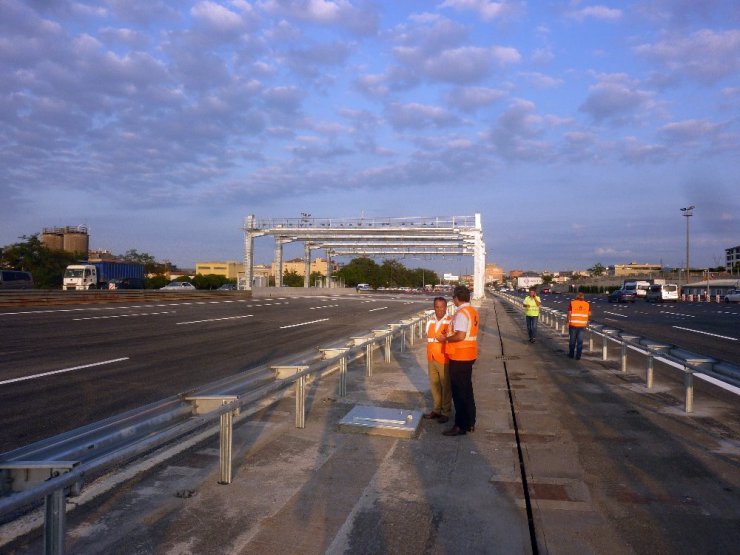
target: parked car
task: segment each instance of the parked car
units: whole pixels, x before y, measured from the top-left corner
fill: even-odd
[[[636,293],[633,291],[629,291],[621,289],[617,289],[609,294],[608,299],[609,303],[625,303],[630,302],[634,303],[636,298]]]
[[[182,281],[173,281],[161,288],[159,290],[172,291],[194,291],[197,289],[191,283]]]
[[[2,270],[0,273],[0,289],[30,289],[34,287],[32,275],[28,272],[24,271],[6,270]]]
[[[228,283],[221,285],[218,289],[218,290],[225,291],[234,291],[238,290],[236,284]]]
[[[726,303],[740,303],[740,289],[734,289],[736,290],[729,291],[726,293],[724,299]]]

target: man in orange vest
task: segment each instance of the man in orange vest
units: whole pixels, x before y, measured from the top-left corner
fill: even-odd
[[[581,358],[583,343],[583,333],[588,324],[590,313],[590,304],[584,300],[584,292],[578,292],[575,299],[570,302],[568,313],[569,339],[569,358],[574,358],[577,360]]]
[[[464,286],[457,286],[453,292],[453,302],[457,308],[456,312],[452,320],[452,334],[440,340],[445,343],[445,351],[449,359],[449,371],[452,389],[452,394],[455,410],[455,422],[453,427],[442,433],[447,436],[465,435],[469,431],[474,431],[476,420],[476,409],[472,381],[472,367],[477,357],[477,341],[479,322],[479,316],[476,310],[469,304],[470,298],[470,291]]]
[[[448,422],[452,402],[450,376],[448,367],[449,359],[445,352],[445,344],[439,340],[448,336],[451,329],[451,319],[447,312],[447,300],[443,297],[436,297],[433,302],[434,310],[434,316],[428,320],[426,329],[427,346],[428,371],[434,407],[431,412],[424,414],[425,419],[435,419],[440,423]]]

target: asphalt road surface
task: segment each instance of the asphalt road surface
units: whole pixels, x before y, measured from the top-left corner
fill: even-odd
[[[212,301],[169,301],[141,304],[0,309],[0,452],[5,452],[33,442],[197,387],[248,369],[394,323],[431,306],[431,297],[352,296],[272,299],[220,299]]]

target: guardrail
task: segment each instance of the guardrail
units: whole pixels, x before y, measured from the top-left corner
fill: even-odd
[[[338,395],[345,396],[347,392],[347,377],[350,362],[364,357],[366,377],[372,377],[374,365],[374,351],[383,348],[385,362],[390,362],[394,337],[398,339],[400,352],[423,337],[424,324],[431,311],[424,311],[400,322],[342,341],[215,382],[200,388],[0,455],[0,470],[4,497],[0,497],[0,515],[7,516],[29,509],[44,499],[44,554],[63,555],[66,530],[66,497],[79,495],[84,480],[145,454],[219,421],[220,455],[220,484],[231,484],[232,456],[232,432],[234,419],[244,409],[274,396],[270,402],[275,402],[293,390],[295,394],[295,427],[305,428],[305,411],[306,385],[311,381],[339,371]]]
[[[164,291],[156,289],[144,289],[142,290],[101,290],[79,291],[45,290],[32,290],[0,291],[0,307],[23,306],[38,306],[72,304],[88,304],[124,302],[144,302],[166,300],[174,300],[230,297],[243,298],[250,298],[253,294],[248,291],[197,290],[184,292],[172,291]]]
[[[694,377],[698,378],[740,395],[740,368],[724,361],[689,352],[676,346],[625,333],[621,330],[607,327],[601,324],[589,324],[587,328],[588,352],[594,352],[594,337],[601,337],[602,360],[608,360],[610,341],[620,347],[620,370],[625,374],[628,370],[627,351],[633,351],[645,356],[645,381],[647,389],[652,389],[654,384],[654,364],[659,362],[669,367],[680,370],[683,374],[684,388],[684,409],[687,414],[693,412],[694,404]],[[543,324],[551,326],[560,335],[568,335],[567,314],[547,307],[540,307],[540,320]],[[523,298],[497,291],[495,295],[505,300],[523,312]]]

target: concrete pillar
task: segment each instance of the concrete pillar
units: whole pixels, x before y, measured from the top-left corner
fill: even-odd
[[[485,245],[482,239],[482,231],[481,214],[476,212],[475,217],[474,254],[473,299],[482,299],[485,295],[484,291],[485,285]]]
[[[310,288],[310,274],[311,254],[310,243],[306,242],[304,244],[304,288]]]
[[[253,268],[254,256],[253,252],[254,244],[254,233],[250,230],[254,229],[255,215],[250,215],[245,218],[245,238],[244,271],[244,287],[247,291],[252,289],[253,275]]]
[[[282,287],[283,267],[283,245],[285,241],[280,237],[275,237],[275,249],[274,253],[275,269],[275,287]]]

